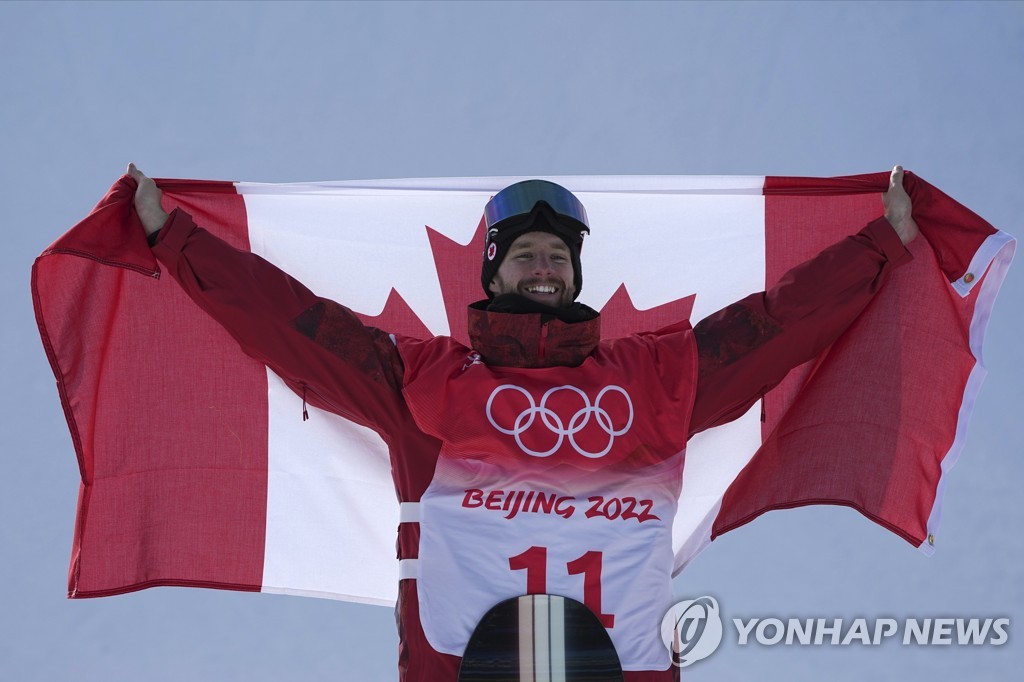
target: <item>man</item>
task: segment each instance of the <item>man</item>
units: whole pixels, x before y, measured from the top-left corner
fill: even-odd
[[[734,303],[691,328],[686,319],[658,331],[600,342],[600,315],[576,301],[582,288],[581,247],[589,228],[585,210],[573,194],[555,184],[536,180],[511,185],[485,206],[486,235],[481,280],[487,298],[469,308],[471,348],[446,337],[410,339],[365,326],[344,306],[319,297],[260,257],[235,250],[198,227],[180,210],[165,214],[156,185],[131,165],[128,172],[138,183],[135,204],[156,256],[187,293],[233,335],[245,352],[265,363],[307,401],[375,430],[388,446],[403,519],[398,531],[400,668],[403,680],[454,680],[461,654],[477,621],[496,602],[525,593],[560,593],[586,603],[609,631],[629,681],[672,679],[672,671],[656,627],[671,602],[671,528],[683,473],[685,443],[692,434],[738,417],[795,366],[817,355],[841,334],[870,301],[893,268],[910,256],[903,246],[918,235],[898,166],[884,197],[885,216],[787,273],[776,287]]]

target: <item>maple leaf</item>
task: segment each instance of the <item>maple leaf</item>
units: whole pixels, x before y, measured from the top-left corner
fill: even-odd
[[[396,334],[421,339],[427,339],[433,335],[421,319],[396,290],[392,287],[380,315],[373,316],[357,312],[355,314],[363,324],[387,331]]]
[[[481,246],[484,238],[485,220],[482,216],[473,235],[467,244],[462,245],[428,226],[427,230],[445,306],[451,336],[465,345],[469,345],[467,306],[485,297],[480,281],[483,254]]]
[[[467,244],[461,244],[429,226],[425,226],[432,252],[449,326],[449,335],[465,345],[469,345],[468,333],[467,306],[485,297],[480,282],[483,237],[485,224],[482,216],[475,231]],[[644,310],[638,309],[634,304],[624,283],[620,285],[601,309],[603,339],[614,339],[645,331],[652,331],[687,318],[693,310],[694,294]],[[433,334],[396,290],[392,289],[381,313],[377,317],[356,313],[364,323],[398,334],[424,339]]]
[[[601,339],[610,339],[619,338],[642,332],[656,330],[673,323],[689,318],[695,298],[694,294],[643,310],[638,309],[634,304],[624,283],[620,285],[601,309]]]

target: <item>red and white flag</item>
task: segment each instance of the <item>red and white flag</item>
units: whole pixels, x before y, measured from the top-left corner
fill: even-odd
[[[394,546],[399,512],[385,446],[375,432],[319,410],[304,422],[302,401],[262,365],[242,354],[233,340],[189,300],[170,277],[161,277],[132,205],[134,182],[123,176],[89,216],[45,250],[33,266],[32,289],[39,330],[55,374],[82,477],[69,580],[70,597],[104,596],[165,584],[312,595],[373,603],[394,603],[399,578]],[[900,268],[845,335],[814,361],[798,368],[744,417],[691,439],[675,532],[676,568],[680,569],[715,537],[769,510],[816,503],[849,505],[929,553],[939,518],[945,474],[956,460],[985,370],[980,357],[985,327],[1014,250],[1014,240],[910,173],[906,182],[924,238],[911,243],[913,262]],[[602,312],[605,337],[659,327],[689,315],[693,322],[777,280],[783,272],[880,215],[889,173],[838,178],[730,177],[555,177],[587,206],[593,232],[584,249],[585,302]],[[272,185],[159,179],[166,209],[180,205],[202,226],[282,267],[317,293],[355,309],[374,326],[409,335],[449,334],[466,339],[465,305],[484,296],[479,286],[482,208],[491,195],[520,178],[448,178],[444,179]]]

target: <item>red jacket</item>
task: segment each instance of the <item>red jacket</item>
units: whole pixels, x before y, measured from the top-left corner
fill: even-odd
[[[418,502],[433,478],[441,442],[418,429],[402,392],[406,367],[388,332],[363,325],[346,307],[315,295],[300,283],[256,255],[236,250],[198,227],[184,211],[173,211],[152,250],[182,288],[235,338],[246,353],[267,365],[310,403],[375,430],[388,446],[398,501]],[[881,218],[787,273],[773,289],[752,295],[702,320],[693,330],[697,353],[696,391],[689,421],[689,435],[739,417],[792,368],[818,355],[855,320],[895,267],[911,257],[887,222]],[[600,318],[572,324],[543,320],[540,315],[493,313],[470,309],[471,346],[490,364],[520,367],[579,364],[592,352],[600,337]],[[460,658],[433,651],[421,630],[415,579],[400,581],[397,617],[400,641],[400,679],[437,681],[456,678]],[[417,558],[420,532],[417,523],[402,523],[398,533],[398,559]],[[670,670],[626,673],[628,682],[672,679]],[[508,346],[509,337],[520,341],[517,347]]]

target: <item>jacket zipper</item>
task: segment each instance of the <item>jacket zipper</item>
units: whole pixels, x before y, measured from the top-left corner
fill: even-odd
[[[546,347],[546,340],[548,333],[548,323],[544,322],[541,327],[538,349],[538,365],[544,359]]]
[[[338,415],[350,421],[358,422],[359,418],[351,411],[343,409],[334,402],[326,399],[323,395],[308,385],[304,382],[298,382],[303,389],[303,422],[309,419],[308,411],[306,405],[306,393],[316,397],[328,408],[328,411]]]

